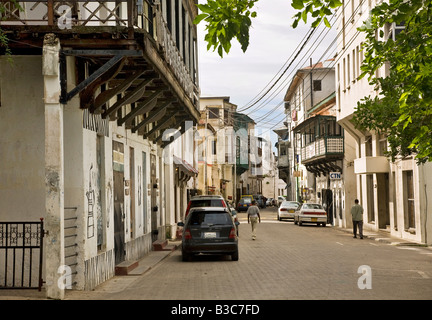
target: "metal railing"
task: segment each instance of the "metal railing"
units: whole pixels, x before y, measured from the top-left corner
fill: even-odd
[[[77,274],[78,260],[78,229],[77,222],[78,218],[77,215],[77,211],[78,207],[65,207],[64,214],[64,255],[65,263],[70,269],[72,279],[71,284],[73,286],[77,284],[75,278]]]
[[[0,222],[0,289],[37,289],[41,292],[42,282],[43,244],[44,229],[43,228],[43,219],[39,222]]]
[[[301,148],[301,156],[303,161],[311,159],[322,156],[327,155],[344,154],[344,136],[331,136],[329,137],[325,137],[319,138],[313,142]]]

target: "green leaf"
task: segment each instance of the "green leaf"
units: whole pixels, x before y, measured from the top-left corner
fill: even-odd
[[[291,6],[295,9],[298,10],[300,10],[304,8],[304,1],[302,0],[292,0]]]
[[[307,23],[307,16],[308,12],[305,10],[301,13],[301,17],[304,22]]]
[[[201,14],[200,14],[196,16],[193,22],[194,24],[198,24],[204,19],[208,17],[209,15],[205,13]]]

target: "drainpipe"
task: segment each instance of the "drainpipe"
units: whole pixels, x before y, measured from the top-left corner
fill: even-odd
[[[311,100],[310,98],[311,102],[311,107],[312,109],[314,105],[313,94],[313,79],[312,70],[311,68],[310,75],[310,92]],[[312,69],[312,58],[310,58],[310,66]]]
[[[428,226],[427,222],[428,218],[428,207],[427,188],[427,184],[425,180],[424,185],[425,204],[425,213],[424,227],[425,225],[424,232],[424,242],[427,246],[428,245],[427,236]],[[422,176],[424,180],[424,164],[421,164],[422,172]]]

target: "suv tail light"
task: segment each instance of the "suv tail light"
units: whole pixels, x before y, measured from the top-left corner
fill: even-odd
[[[280,211],[287,211],[287,208],[281,208]]]
[[[186,210],[185,217],[186,218],[190,210],[191,205],[191,201],[189,201],[188,205]]]
[[[236,237],[236,233],[235,228],[231,228],[229,236],[229,239],[235,239]]]
[[[193,238],[192,237],[191,234],[190,229],[186,229],[184,232],[184,238],[185,240],[189,240]]]

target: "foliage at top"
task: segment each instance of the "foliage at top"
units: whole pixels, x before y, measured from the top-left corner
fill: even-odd
[[[205,37],[207,44],[207,50],[213,49],[213,51],[217,50],[218,53],[222,58],[224,53],[229,53],[232,41],[235,37],[240,44],[244,53],[249,45],[249,30],[252,24],[251,18],[255,18],[258,14],[252,10],[255,4],[258,0],[208,0],[207,3],[197,5],[202,13],[197,16],[193,23],[197,24],[204,20],[206,24],[207,33]],[[293,27],[295,28],[302,19],[306,23],[309,15],[315,19],[312,23],[312,27],[316,27],[322,20],[329,28],[330,26],[326,16],[333,15],[332,10],[343,4],[340,0],[292,0],[291,6],[299,11],[294,17]]]
[[[223,58],[223,52],[229,53],[231,46],[231,42],[235,37],[239,42],[244,53],[249,45],[249,30],[252,23],[251,18],[256,17],[256,12],[250,11],[258,0],[208,0],[206,4],[197,4],[202,13],[195,18],[194,23],[197,24],[203,20],[207,22],[206,28],[207,32],[204,40],[208,43],[207,50],[212,49],[217,50],[219,55]]]

